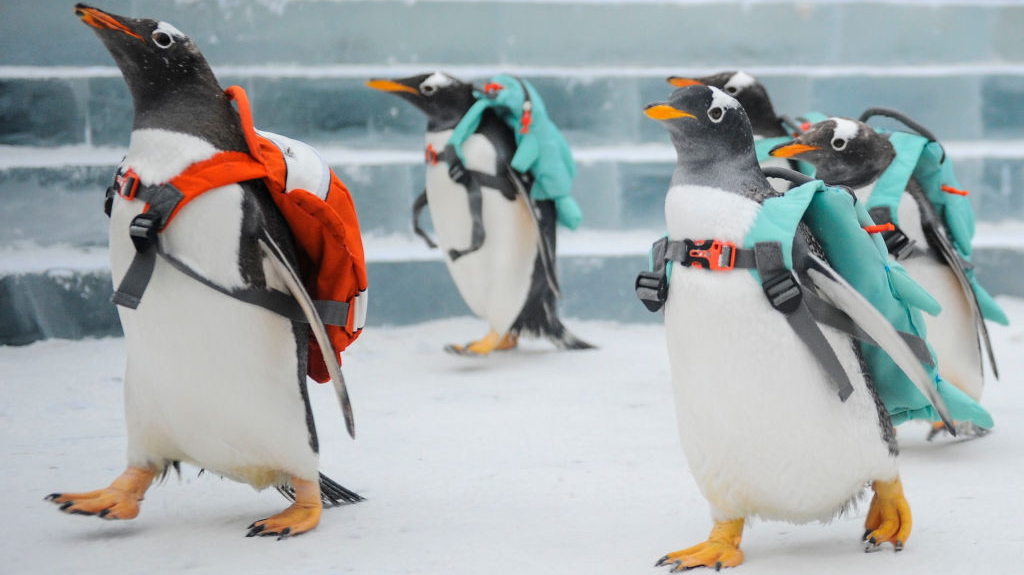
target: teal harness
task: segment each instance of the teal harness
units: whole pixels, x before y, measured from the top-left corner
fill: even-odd
[[[659,310],[667,295],[667,287],[673,263],[719,271],[746,268],[763,287],[774,308],[786,314],[791,325],[813,352],[834,383],[837,376],[828,365],[834,360],[806,335],[809,327],[791,319],[804,305],[816,323],[824,323],[858,337],[864,357],[878,393],[895,425],[913,419],[940,420],[938,413],[885,351],[863,338],[848,316],[822,302],[809,290],[785,282],[786,277],[793,278],[793,243],[800,221],[806,223],[823,248],[833,269],[876,307],[893,325],[915,352],[956,420],[970,421],[982,428],[992,428],[992,418],[978,403],[939,376],[931,347],[924,340],[924,326],[921,311],[936,313],[940,306],[899,264],[891,260],[881,238],[866,232],[875,225],[865,208],[846,189],[827,186],[819,180],[813,180],[792,189],[783,195],[766,199],[741,247],[720,246],[715,249],[713,240],[670,242],[664,237],[652,247],[651,271],[641,273],[637,280],[637,294],[651,311]],[[761,261],[766,246],[776,246],[784,273],[773,272],[769,278]],[[797,302],[788,304],[788,312],[776,303],[787,290]],[[840,382],[840,399],[844,399]]]

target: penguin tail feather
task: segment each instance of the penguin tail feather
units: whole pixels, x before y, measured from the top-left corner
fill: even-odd
[[[568,350],[573,350],[596,349],[595,345],[580,339],[562,325],[557,334],[549,332],[548,337],[559,349]]]
[[[364,500],[362,496],[344,487],[321,472],[319,475],[319,482],[321,494],[321,499],[323,506],[328,508],[357,503]],[[289,485],[279,486],[275,487],[280,494],[290,501],[295,502],[295,493],[293,487]]]

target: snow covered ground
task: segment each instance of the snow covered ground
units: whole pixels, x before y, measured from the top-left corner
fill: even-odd
[[[444,355],[440,346],[482,335],[483,324],[467,317],[402,327],[370,329],[346,354],[345,368],[357,420],[358,440],[349,441],[330,387],[312,387],[325,472],[366,497],[365,503],[327,510],[317,531],[287,541],[243,537],[248,523],[283,509],[286,503],[273,491],[262,492],[189,468],[150,490],[138,519],[121,523],[61,514],[42,497],[51,492],[95,489],[107,484],[123,469],[124,447],[121,384],[125,347],[120,339],[42,342],[26,347],[0,347],[0,449],[3,457],[0,573],[151,573],[564,574],[660,573],[652,565],[663,554],[703,540],[711,526],[706,505],[688,473],[676,434],[667,361],[661,326],[569,321],[576,333],[600,345],[599,351],[555,352],[545,341],[526,342],[522,349],[481,360]],[[989,382],[984,401],[996,420],[996,431],[981,440],[925,442],[922,424],[901,426],[902,479],[914,514],[914,532],[904,552],[865,554],[859,541],[866,506],[828,525],[752,524],[744,536],[745,563],[738,573],[835,574],[1019,573],[1024,531],[1021,483],[1024,465],[1024,300],[1001,299],[1015,324],[1009,328],[991,327],[1004,379]]]

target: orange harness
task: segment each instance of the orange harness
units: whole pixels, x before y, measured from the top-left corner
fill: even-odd
[[[140,199],[147,202],[145,209],[131,224],[130,231],[137,253],[113,299],[114,303],[134,309],[138,305],[151,274],[156,255],[160,255],[181,271],[223,293],[265,307],[299,322],[303,320],[294,303],[274,296],[277,292],[265,290],[229,290],[213,284],[159,248],[158,235],[190,201],[212,189],[249,180],[262,179],[293,233],[299,258],[299,274],[322,315],[334,350],[338,356],[360,334],[365,313],[365,293],[368,285],[363,250],[356,211],[349,191],[332,170],[326,199],[304,189],[288,190],[286,186],[287,166],[283,153],[271,140],[256,133],[247,96],[241,87],[231,86],[224,93],[236,102],[249,153],[233,151],[220,152],[206,160],[193,164],[166,183],[152,186],[140,186],[139,179],[131,168],[117,176],[108,193],[108,206],[114,192],[128,200]],[[311,335],[308,366],[308,375],[320,383],[330,380],[316,340]]]

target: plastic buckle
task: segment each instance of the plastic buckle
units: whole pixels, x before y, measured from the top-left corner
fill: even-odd
[[[762,283],[762,288],[773,308],[787,315],[797,310],[802,300],[802,291],[793,274],[788,270]]]
[[[115,178],[115,185],[118,194],[128,200],[134,199],[138,191],[140,181],[136,173],[131,168],[123,174],[118,174]]]
[[[734,269],[736,252],[735,245],[731,242],[724,242],[717,240],[693,240],[685,239],[686,258],[682,263],[687,266],[691,266],[714,271],[728,271]]]
[[[645,271],[638,274],[635,284],[635,289],[637,296],[649,311],[656,312],[661,309],[667,299],[668,287],[668,283],[665,275],[653,272]]]
[[[496,97],[498,92],[504,89],[504,86],[498,83],[491,82],[484,86],[484,93],[487,97],[492,99]]]
[[[138,252],[146,251],[156,241],[158,230],[158,225],[161,218],[159,214],[151,211],[137,215],[129,225],[129,234],[135,247]]]
[[[438,163],[439,157],[437,152],[432,144],[428,144],[427,148],[425,150],[425,160],[428,165],[435,165]]]
[[[909,237],[897,228],[890,232],[883,232],[883,239],[888,251],[897,260],[902,260],[909,256],[913,250],[916,242]]]

